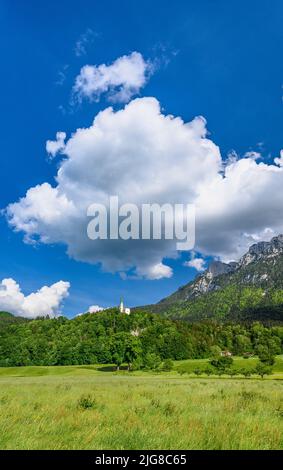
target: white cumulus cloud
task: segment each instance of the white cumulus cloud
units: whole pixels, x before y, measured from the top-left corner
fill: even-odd
[[[110,65],[103,64],[97,65],[86,65],[82,67],[79,74],[76,78],[73,92],[78,99],[87,98],[90,100],[98,101],[101,95],[106,93],[109,100],[115,102],[126,102],[130,100],[132,96],[138,94],[141,88],[144,87],[150,74],[152,73],[153,67],[150,61],[146,61],[140,53],[136,52],[132,52],[131,54],[122,56],[117,59]]]
[[[145,277],[149,279],[158,279],[172,276],[172,270],[166,263],[165,259],[177,257],[176,240],[90,240],[87,236],[87,208],[94,203],[108,204],[110,195],[118,195],[120,204],[133,203],[139,207],[144,203],[196,204],[196,244],[195,251],[204,256],[214,256],[226,261],[238,258],[256,238],[269,239],[272,235],[283,231],[283,167],[279,158],[272,165],[259,162],[252,156],[227,162],[222,159],[218,146],[207,137],[206,120],[202,117],[197,117],[190,122],[185,122],[179,117],[162,114],[159,103],[155,98],[140,98],[132,101],[122,109],[116,112],[110,107],[98,113],[90,127],[77,129],[65,144],[64,151],[65,157],[60,163],[55,186],[45,183],[29,189],[24,197],[6,208],[9,223],[15,230],[24,232],[26,242],[65,243],[69,257],[90,263],[100,263],[105,271],[118,272],[124,277]]]
[[[26,296],[22,292],[19,286],[14,279],[9,278],[7,279],[3,279],[0,284],[0,311],[7,311],[17,316],[22,316],[28,318],[34,318],[38,316],[54,316],[60,312],[60,306],[65,297],[67,297],[70,286],[69,282],[60,281],[50,286],[44,286],[37,291]]]
[[[191,267],[195,269],[199,272],[201,272],[205,270],[206,269],[205,260],[201,258],[195,257],[190,260],[185,262],[184,265],[188,267]]]
[[[46,150],[48,154],[52,157],[53,157],[59,152],[64,150],[65,145],[66,133],[64,132],[57,132],[56,135],[56,140],[52,141],[53,140],[48,140],[46,143]]]

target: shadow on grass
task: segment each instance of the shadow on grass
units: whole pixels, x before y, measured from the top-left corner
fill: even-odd
[[[116,366],[112,366],[106,365],[108,366],[97,367],[96,371],[107,372],[116,372],[117,370],[116,371]],[[127,366],[121,366],[119,370],[120,371],[128,371]]]

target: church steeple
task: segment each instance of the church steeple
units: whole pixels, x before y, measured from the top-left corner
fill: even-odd
[[[124,304],[123,297],[121,297],[120,300],[120,306],[119,307],[120,313],[124,313]]]
[[[128,315],[129,315],[131,311],[130,308],[124,306],[124,301],[123,297],[120,298],[120,302],[119,309],[120,313],[124,313]]]

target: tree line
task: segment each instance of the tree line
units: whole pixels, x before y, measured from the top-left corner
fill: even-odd
[[[143,311],[136,311],[130,315],[121,314],[116,308],[93,314],[86,314],[70,319],[64,317],[54,318],[40,318],[29,321],[0,324],[0,366],[55,365],[74,365],[99,363],[104,364],[115,364],[118,369],[124,363],[130,369],[149,368],[168,367],[170,360],[178,360],[200,358],[209,358],[215,354],[215,347],[218,351],[227,350],[236,355],[260,355],[267,358],[282,353],[283,326],[267,327],[258,322],[249,325],[237,324],[223,324],[212,321],[205,321],[191,324],[180,320],[170,320],[156,314],[150,314]]]

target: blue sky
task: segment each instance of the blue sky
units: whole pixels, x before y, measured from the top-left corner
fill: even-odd
[[[24,196],[29,188],[47,182],[53,185],[59,162],[47,158],[45,144],[48,139],[54,139],[57,131],[63,130],[69,135],[78,128],[90,126],[95,115],[109,105],[104,95],[98,102],[85,100],[75,105],[71,103],[71,91],[76,77],[85,64],[110,64],[119,57],[138,51],[145,59],[158,61],[158,66],[146,85],[139,91],[139,96],[153,96],[160,102],[163,113],[181,117],[186,122],[201,114],[206,118],[209,137],[220,149],[223,160],[233,148],[241,158],[247,151],[260,151],[262,161],[269,163],[278,156],[282,146],[282,25],[283,4],[279,1],[220,1],[133,2],[63,1],[58,2],[4,1],[0,5],[2,74],[0,78],[2,94],[1,119],[1,204],[2,208]],[[1,217],[0,278],[14,278],[26,294],[62,279],[71,282],[70,294],[64,303],[64,314],[72,316],[93,304],[106,306],[116,304],[122,294],[129,306],[156,302],[193,278],[197,271],[182,264],[189,257],[184,253],[181,259],[167,261],[174,271],[173,277],[156,280],[123,280],[119,275],[105,272],[98,266],[71,259],[66,255],[66,247],[62,244],[32,246],[23,242],[23,234],[14,232]],[[79,55],[75,53],[79,41],[83,41],[84,51]],[[116,110],[125,105],[113,104]]]

